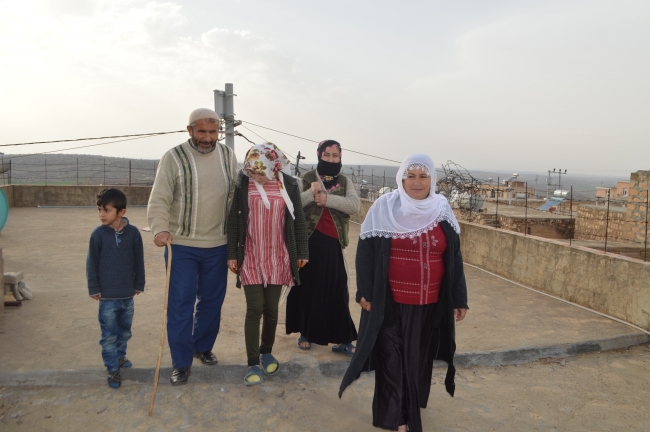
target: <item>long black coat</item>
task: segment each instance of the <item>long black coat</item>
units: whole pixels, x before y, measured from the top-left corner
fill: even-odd
[[[372,354],[377,337],[384,321],[394,319],[394,302],[388,280],[388,269],[391,247],[391,238],[372,237],[358,241],[356,260],[357,289],[356,302],[360,301],[362,297],[372,302],[371,311],[362,310],[356,351],[344,376],[340,386],[339,397],[350,384],[359,377],[360,373],[374,370]],[[455,389],[454,379],[455,371],[453,360],[456,347],[455,340],[455,326],[453,308],[467,308],[467,291],[462,259],[459,236],[447,221],[441,221],[440,225],[446,237],[447,248],[443,255],[445,270],[432,326],[441,330],[434,333],[434,346],[438,347],[435,359],[447,362],[448,366],[445,382],[446,389],[452,397]]]

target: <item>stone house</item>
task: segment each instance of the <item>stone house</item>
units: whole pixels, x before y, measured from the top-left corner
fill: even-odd
[[[606,206],[583,205],[578,207],[575,224],[575,240],[604,240],[606,233],[609,240],[616,241],[643,243],[647,240],[648,229],[647,225],[650,220],[650,214],[648,214],[648,199],[650,179],[650,170],[631,173],[629,182],[623,181],[618,182],[616,188],[597,188],[597,198],[603,189],[604,191],[610,190],[610,198],[622,200],[623,207],[610,206],[609,213]]]

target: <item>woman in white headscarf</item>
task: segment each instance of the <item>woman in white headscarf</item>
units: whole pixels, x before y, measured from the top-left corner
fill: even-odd
[[[467,311],[467,293],[459,239],[460,227],[445,197],[435,193],[436,176],[434,164],[429,155],[415,154],[407,157],[402,163],[396,177],[398,189],[379,198],[370,209],[362,225],[356,260],[357,290],[356,299],[362,308],[360,327],[356,351],[341,384],[339,395],[363,372],[375,370],[375,391],[372,410],[374,426],[390,430],[422,432],[420,409],[426,408],[431,387],[432,367],[435,358],[448,363],[445,386],[450,395],[454,394],[455,321],[463,320]]]
[[[243,381],[247,385],[260,384],[263,380],[263,374],[271,376],[277,374],[280,368],[280,362],[271,354],[275,339],[278,317],[278,307],[283,285],[289,286],[300,285],[299,269],[308,262],[308,233],[300,196],[301,191],[295,179],[282,171],[290,162],[283,153],[272,142],[253,146],[248,152],[244,165],[237,178],[235,193],[227,224],[228,267],[237,275],[237,288],[244,286],[247,305],[245,324],[245,340],[249,368]],[[260,324],[262,320],[261,342],[260,340]]]

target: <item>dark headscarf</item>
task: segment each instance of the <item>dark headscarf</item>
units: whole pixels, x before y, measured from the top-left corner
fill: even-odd
[[[333,146],[337,146],[340,152],[341,150],[341,146],[337,141],[331,140],[324,140],[319,143],[317,151],[318,159],[317,171],[325,187],[328,191],[337,185],[339,181],[339,176],[341,171],[342,165],[341,161],[335,163],[322,160],[322,154],[326,148]]]

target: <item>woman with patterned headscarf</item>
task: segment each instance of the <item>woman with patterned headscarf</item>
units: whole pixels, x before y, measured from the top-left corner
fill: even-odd
[[[237,288],[244,286],[247,305],[245,324],[245,340],[249,368],[243,381],[247,385],[261,384],[264,374],[271,376],[279,372],[280,362],[271,354],[275,339],[278,316],[278,307],[283,285],[289,286],[300,285],[299,268],[308,263],[307,230],[300,197],[300,189],[295,179],[282,171],[290,162],[277,146],[270,142],[253,146],[248,152],[244,165],[237,178],[236,187],[227,225],[228,236],[228,266],[237,276]],[[260,323],[263,318],[260,342]]]
[[[292,289],[287,299],[286,314],[286,334],[299,333],[298,348],[305,350],[310,349],[312,343],[321,345],[334,344],[332,351],[352,356],[356,347],[351,343],[357,339],[356,327],[351,317],[349,307],[348,277],[343,252],[348,245],[348,231],[350,215],[359,212],[360,202],[353,183],[341,173],[341,146],[337,141],[327,140],[320,143],[317,150],[318,160],[317,168],[304,174],[302,178],[302,200],[309,233],[310,263],[300,270],[301,287]]]
[[[448,363],[445,386],[450,395],[454,394],[455,321],[461,321],[467,313],[467,292],[459,239],[460,227],[445,197],[435,193],[435,168],[430,156],[415,153],[407,157],[402,163],[396,177],[398,189],[379,198],[370,209],[362,225],[356,259],[357,289],[356,299],[362,310],[357,350],[341,383],[339,395],[364,371],[375,370],[375,390],[372,408],[374,426],[391,430],[422,432],[420,409],[427,406],[431,385],[433,360],[442,360]]]

